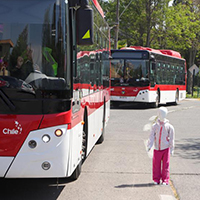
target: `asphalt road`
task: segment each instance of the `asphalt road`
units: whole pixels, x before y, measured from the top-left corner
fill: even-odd
[[[171,186],[156,186],[152,184],[151,173],[151,156],[146,152],[144,143],[150,133],[143,131],[144,125],[148,123],[151,116],[157,114],[157,110],[130,105],[126,105],[122,106],[118,109],[111,109],[111,115],[109,123],[106,129],[106,134],[104,143],[100,145],[96,145],[85,162],[82,167],[82,173],[77,181],[72,182],[68,179],[6,179],[0,180],[0,200],[56,200],[130,200],[173,200],[177,199],[186,200],[190,200],[199,199],[200,193],[199,187],[200,183],[200,131],[199,127],[200,109],[200,100],[187,100],[180,102],[178,106],[166,105],[169,111],[168,118],[175,128],[176,134],[176,141],[175,154],[171,159],[170,168],[170,172]]]

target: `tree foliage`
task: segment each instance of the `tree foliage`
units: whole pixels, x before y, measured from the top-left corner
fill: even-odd
[[[189,66],[194,63],[200,66],[200,52],[199,54],[200,46],[200,7],[199,0],[174,0],[173,5],[170,0],[120,0],[120,7],[119,11],[120,15],[119,34],[119,47],[126,46],[134,45],[143,46],[148,46],[152,48],[163,49],[172,49],[180,52],[186,59]],[[105,13],[106,19],[111,28],[111,38],[114,38],[114,27],[116,23],[116,0],[106,0],[108,1],[101,0],[100,2],[102,6]]]

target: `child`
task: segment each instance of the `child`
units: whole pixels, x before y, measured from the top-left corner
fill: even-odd
[[[152,125],[152,127],[149,138],[147,147],[149,152],[152,147],[154,143],[154,145],[153,166],[153,178],[154,184],[160,184],[160,180],[162,180],[163,185],[168,185],[169,183],[169,170],[170,154],[173,155],[174,149],[174,142],[175,134],[173,126],[172,126],[166,118],[168,112],[167,108],[163,107],[160,107],[158,111],[158,118],[157,122]]]

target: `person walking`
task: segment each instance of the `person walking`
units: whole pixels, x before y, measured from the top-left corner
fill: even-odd
[[[153,178],[154,184],[160,184],[161,182],[160,183],[161,179],[163,185],[168,185],[169,183],[169,171],[170,157],[170,153],[172,156],[174,152],[174,148],[175,144],[174,145],[175,133],[174,128],[169,122],[166,118],[168,111],[166,107],[160,107],[158,110],[158,117],[157,122],[155,122],[152,126],[150,134],[147,145],[148,152],[152,147],[154,144],[153,165]]]

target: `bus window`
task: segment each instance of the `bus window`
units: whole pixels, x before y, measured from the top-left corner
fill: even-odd
[[[113,85],[118,85],[121,81],[122,83],[124,78],[123,76],[124,64],[124,60],[112,60],[111,65],[111,74],[112,80],[111,78]]]
[[[165,81],[164,84],[171,84],[171,79],[170,81],[171,77],[171,70],[170,69],[171,67],[169,63],[165,69],[166,71],[166,75],[163,77],[165,77]]]
[[[157,74],[157,70],[155,69],[160,67],[154,62],[150,62],[150,69],[149,76],[150,86],[153,87],[155,86],[157,78],[156,76]],[[155,66],[156,64],[156,68]]]
[[[109,86],[110,72],[110,61],[108,60],[109,54],[107,51],[104,51],[102,54],[101,72],[102,74],[103,87],[105,88]]]
[[[181,74],[180,72],[181,76],[181,80],[180,84],[183,85],[185,84],[185,71],[183,65],[181,68]]]
[[[176,76],[174,68],[175,68],[174,65],[171,65],[171,84],[174,85],[175,83],[175,78]]]
[[[163,64],[162,68],[161,66],[161,83],[164,84],[166,83],[166,69],[167,65],[166,64]]]
[[[176,70],[175,74],[176,72],[176,78],[175,83],[176,85],[180,84],[180,75],[179,71],[180,67],[178,66],[177,65],[175,70]]]
[[[159,65],[157,65],[156,72],[156,83],[159,84],[161,83],[161,66]]]

